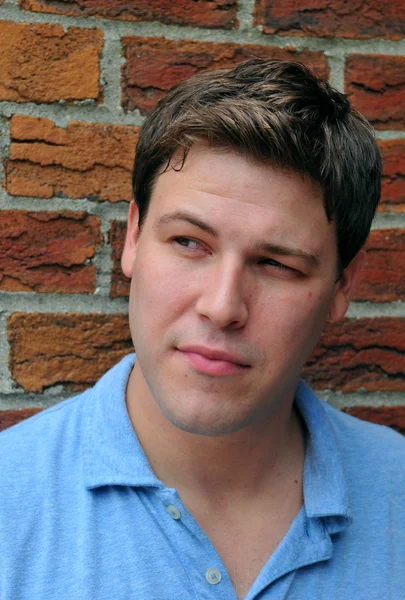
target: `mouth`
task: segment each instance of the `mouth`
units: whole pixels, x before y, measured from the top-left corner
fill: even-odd
[[[188,347],[177,348],[178,351],[189,365],[195,370],[206,375],[217,376],[226,376],[239,374],[244,372],[251,367],[243,361],[243,359],[231,353],[225,351],[198,346],[186,346]]]

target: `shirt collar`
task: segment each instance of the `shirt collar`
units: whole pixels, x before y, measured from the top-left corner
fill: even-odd
[[[164,487],[154,474],[138,440],[131,423],[126,406],[126,389],[129,377],[135,361],[135,353],[125,357],[102,377],[91,391],[91,397],[84,402],[84,410],[83,461],[85,484],[89,489],[111,485],[117,485],[137,487],[144,486]]]
[[[89,489],[111,485],[119,485],[137,487],[145,487],[149,486],[164,489],[164,485],[155,476],[130,422],[125,401],[127,382],[135,361],[135,353],[125,357],[99,380],[84,403],[83,461],[85,484]],[[352,519],[347,487],[340,450],[333,427],[324,405],[304,382],[300,381],[296,391],[295,404],[307,427],[307,444],[304,471],[304,499],[305,509],[308,517],[326,517],[329,533],[337,532],[350,524]]]
[[[329,533],[336,533],[351,524],[352,518],[347,480],[344,470],[343,462],[338,440],[324,402],[318,399],[312,390],[301,380],[298,385],[295,397],[295,404],[306,425],[307,432],[306,449],[304,468],[304,503],[306,511],[308,517],[325,517]]]

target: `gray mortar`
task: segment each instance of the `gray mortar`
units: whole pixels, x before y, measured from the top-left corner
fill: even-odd
[[[386,131],[375,130],[376,138],[382,140],[388,140],[405,139],[405,131],[396,130]]]
[[[119,37],[118,38],[106,35],[104,41],[101,64],[101,85],[104,90],[104,106],[112,112],[112,114],[120,115],[124,114],[121,105],[121,65],[125,62],[121,54],[121,41]],[[139,111],[133,112],[139,124],[140,116]]]
[[[58,390],[62,386],[56,386],[50,390],[46,390],[43,394],[30,394],[18,392],[14,394],[0,393],[0,410],[16,410],[26,408],[38,408],[45,409],[55,405],[64,400],[72,397],[77,394],[71,393],[67,393],[66,391]]]
[[[338,409],[349,408],[358,406],[371,407],[398,406],[403,406],[405,402],[405,393],[397,392],[376,392],[370,393],[364,392],[360,392],[344,394],[327,390],[316,392],[318,397]],[[4,393],[0,393],[0,410],[8,410],[26,408],[47,408],[78,394],[67,392],[63,390],[62,386],[59,385],[46,389],[43,394],[26,393],[19,391],[12,394]]]
[[[71,121],[83,121],[91,123],[105,123],[121,125],[141,125],[144,119],[137,110],[126,114],[121,110],[112,109],[103,105],[98,106],[75,103],[71,105],[64,101],[48,104],[24,103],[10,102],[2,101],[0,104],[0,115],[11,118],[14,114],[37,117],[47,118],[55,122],[58,127],[66,128]],[[109,100],[113,105],[117,99]],[[115,92],[115,96],[119,96],[120,91]]]
[[[88,294],[42,294],[31,292],[22,292],[18,294],[11,292],[0,291],[0,314],[8,315],[16,312],[31,313],[71,313],[94,314],[126,314],[128,309],[128,300],[125,298],[118,298],[112,299],[108,296]]]
[[[336,56],[332,54],[329,51],[324,53],[327,57],[330,70],[329,80],[332,86],[342,92],[344,91],[344,70],[345,60],[343,56]]]
[[[101,233],[104,241],[103,247],[96,251],[95,257],[92,261],[96,267],[96,283],[95,296],[109,296],[111,287],[111,274],[113,265],[112,256],[112,248],[108,243],[108,238],[111,225],[111,221],[103,219],[100,226]]]
[[[367,318],[390,317],[405,318],[405,303],[398,300],[398,301],[387,303],[359,302],[352,302],[350,305],[346,316],[349,318]]]
[[[10,393],[13,389],[13,385],[8,367],[9,353],[9,346],[7,336],[7,309],[0,308],[0,393]],[[9,311],[10,306],[8,308]]]
[[[238,0],[238,9],[237,16],[239,23],[239,30],[248,32],[252,31],[253,27],[253,16],[255,5],[255,0]]]
[[[359,406],[371,407],[394,406],[403,406],[405,402],[405,392],[359,392],[343,394],[326,390],[327,391],[317,392],[317,396],[338,409],[349,408]]]
[[[373,221],[372,226],[372,230],[380,229],[393,228],[405,228],[405,214],[401,213],[377,213]]]
[[[4,175],[4,168],[3,163],[3,159],[9,156],[10,142],[10,125],[8,119],[0,117],[0,181],[3,181]]]

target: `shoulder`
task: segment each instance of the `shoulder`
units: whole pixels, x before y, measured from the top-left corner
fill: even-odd
[[[371,490],[376,485],[398,486],[401,481],[405,484],[405,437],[385,426],[379,425],[364,421],[336,409],[322,401],[322,404],[335,433],[346,471],[351,474],[354,481],[367,480]]]
[[[4,497],[5,492],[11,500],[15,492],[19,495],[38,489],[39,481],[44,485],[61,469],[68,470],[68,465],[74,462],[80,450],[80,440],[85,403],[91,400],[91,389],[82,394],[49,408],[22,422],[0,433],[0,471],[2,475],[0,479],[0,495]]]

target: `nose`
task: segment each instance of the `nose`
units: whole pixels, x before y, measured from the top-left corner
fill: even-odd
[[[208,278],[204,278],[201,282],[201,292],[196,304],[196,311],[203,317],[207,318],[219,329],[226,329],[224,328],[237,329],[241,328],[246,324],[248,317],[248,308],[246,292],[246,286],[244,285],[242,269],[234,264],[218,264],[212,271]]]

